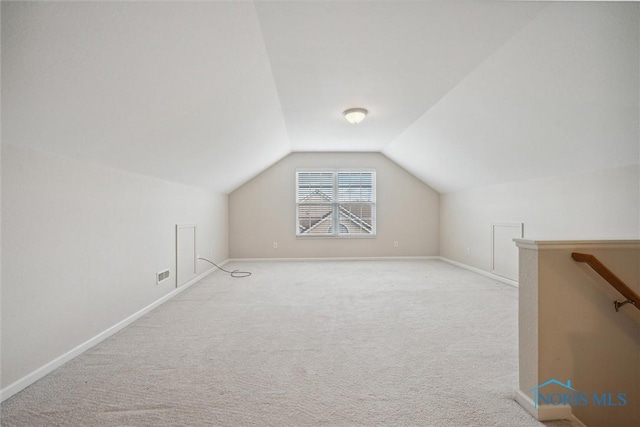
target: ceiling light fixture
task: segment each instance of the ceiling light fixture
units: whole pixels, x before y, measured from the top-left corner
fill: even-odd
[[[344,111],[343,114],[345,118],[348,122],[353,124],[357,124],[363,121],[366,116],[368,112],[365,108],[351,108]]]

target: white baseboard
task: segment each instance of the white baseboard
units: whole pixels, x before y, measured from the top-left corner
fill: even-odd
[[[0,402],[5,400],[34,383],[62,365],[124,328],[151,311],[217,270],[217,268],[212,267],[159,299],[102,332],[18,380],[4,388],[0,390]],[[517,282],[481,270],[440,256],[400,256],[398,257],[365,257],[299,258],[251,258],[227,259],[218,265],[223,266],[230,262],[280,261],[356,261],[379,260],[424,260],[437,259],[477,273],[513,286],[517,286]]]
[[[535,405],[531,398],[518,389],[516,393],[515,401],[521,406],[535,418],[538,419],[538,410]]]
[[[39,368],[0,390],[0,402],[5,400],[29,386],[64,364],[116,333],[167,301],[184,291],[191,286],[217,270],[217,268],[214,267],[204,272],[177,288],[135,313],[88,340]],[[226,260],[218,265],[223,266],[230,261]]]
[[[500,276],[494,274],[456,261],[440,256],[439,259],[450,264],[457,266],[487,277],[501,282],[518,288],[518,281],[516,281]]]
[[[572,414],[570,405],[540,405],[536,408],[532,399],[520,390],[517,390],[516,397],[516,401],[535,418],[540,421],[547,421],[563,419],[576,419]]]
[[[314,261],[358,261],[391,260],[418,260],[439,259],[439,256],[399,256],[397,257],[320,257],[298,258],[233,258],[229,259],[229,262],[258,262],[265,261],[263,262],[280,261],[305,262]]]
[[[227,261],[232,262],[305,262],[328,261],[364,261],[397,260],[439,260],[468,270],[484,276],[518,288],[518,282],[513,280],[508,279],[474,267],[440,256],[399,256],[397,257],[317,257],[295,258],[232,258]]]

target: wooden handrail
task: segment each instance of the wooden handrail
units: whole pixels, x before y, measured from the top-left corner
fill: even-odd
[[[590,254],[576,253],[572,253],[571,255],[574,260],[578,262],[582,262],[587,264],[608,282],[621,294],[626,298],[626,300],[640,310],[640,296],[637,294],[627,285],[604,265],[594,256]],[[623,304],[616,301],[615,304],[616,310]]]

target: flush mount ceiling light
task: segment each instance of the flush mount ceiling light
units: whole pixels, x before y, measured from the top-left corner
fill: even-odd
[[[365,108],[352,108],[344,111],[343,114],[345,118],[348,122],[353,124],[357,124],[363,121],[366,116],[368,112]]]

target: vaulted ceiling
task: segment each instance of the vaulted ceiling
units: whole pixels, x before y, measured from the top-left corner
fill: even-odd
[[[377,151],[385,155],[442,193],[478,186],[635,164],[640,161],[639,3],[436,2],[241,1],[235,2],[2,2],[2,141],[227,193],[293,151]],[[340,114],[348,107],[365,107],[371,112],[363,123],[350,126]]]

